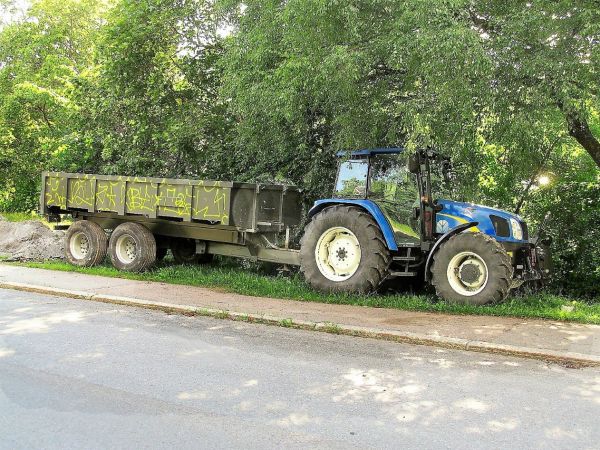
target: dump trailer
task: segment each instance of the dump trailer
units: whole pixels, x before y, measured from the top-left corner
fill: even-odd
[[[294,248],[290,238],[294,229],[302,223],[301,192],[293,186],[212,181],[96,175],[48,172],[42,175],[41,212],[53,221],[68,213],[75,220],[66,233],[66,257],[73,265],[90,266],[100,263],[108,254],[113,265],[123,271],[143,271],[171,250],[175,261],[183,263],[209,263],[214,254],[299,266],[307,282],[316,289],[327,292],[372,292],[384,285],[391,286],[417,280],[435,287],[438,296],[454,303],[481,304],[503,300],[514,286],[529,282],[538,283],[549,272],[550,255],[543,239],[529,239],[527,224],[518,215],[499,209],[433,197],[439,173],[446,182],[454,182],[450,162],[429,148],[410,153],[401,147],[341,152],[333,197],[317,200],[310,210],[298,249]]]
[[[67,231],[66,257],[71,263],[81,266],[92,266],[103,260],[108,253],[113,264],[119,269],[129,271],[141,271],[149,267],[170,248],[176,261],[183,263],[208,262],[213,255],[224,255],[292,265],[299,265],[299,252],[289,248],[291,229],[299,225],[301,219],[300,192],[293,186],[179,179],[170,179],[46,172],[42,174],[41,211],[52,221],[60,221],[60,214],[69,214],[76,220]],[[105,238],[108,230],[110,241]]]

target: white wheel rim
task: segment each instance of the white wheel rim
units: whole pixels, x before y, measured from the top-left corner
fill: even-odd
[[[349,229],[342,227],[334,227],[327,230],[320,236],[315,249],[315,258],[319,269],[323,276],[330,280],[338,282],[346,280],[353,276],[360,266],[361,256],[361,250],[359,242],[357,238]]]
[[[89,241],[87,237],[82,231],[72,234],[69,244],[69,249],[71,254],[74,258],[78,260],[82,260],[86,258],[90,250],[90,246]]]
[[[117,258],[121,263],[126,264],[130,264],[136,259],[137,255],[137,246],[135,240],[131,236],[127,235],[121,235],[117,240],[115,247],[115,251]]]
[[[453,290],[463,296],[473,296],[481,292],[486,286],[488,282],[489,274],[487,266],[484,260],[480,256],[473,252],[467,251],[459,253],[452,258],[447,269],[447,278]]]

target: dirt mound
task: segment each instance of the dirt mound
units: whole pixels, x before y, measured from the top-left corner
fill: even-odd
[[[0,219],[0,255],[11,260],[36,260],[59,259],[64,258],[64,231],[53,231],[39,221],[11,222]]]

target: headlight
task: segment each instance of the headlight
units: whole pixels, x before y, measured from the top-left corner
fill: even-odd
[[[513,218],[510,219],[510,220],[512,232],[513,237],[518,240],[522,240],[523,238],[523,232],[521,226],[517,220]]]

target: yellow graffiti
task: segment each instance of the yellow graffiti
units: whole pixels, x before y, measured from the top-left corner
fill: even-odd
[[[177,217],[181,217],[185,220],[195,219],[217,221],[227,224],[229,220],[228,202],[229,188],[223,188],[221,182],[212,182],[208,185],[202,180],[183,180],[169,184],[165,178],[159,183],[145,177],[132,177],[118,176],[109,178],[90,175],[72,175],[57,173],[49,173],[46,178],[46,183],[44,196],[46,206],[57,206],[63,208],[70,206],[77,208],[82,206],[99,211],[117,211],[126,206],[127,211],[135,213],[150,213],[154,215],[164,214]],[[67,189],[69,193],[67,202],[66,194]]]
[[[45,194],[46,202],[46,206],[66,206],[66,196],[61,194],[61,182],[60,178],[56,177],[48,177],[47,180],[47,189]]]
[[[162,193],[156,197],[156,205],[161,206],[162,211],[171,213],[180,216],[190,216],[192,209],[191,205],[192,199],[192,186],[181,186],[186,190],[183,192],[178,192],[177,186],[168,184],[165,183],[165,195]]]
[[[103,209],[116,208],[116,203],[117,193],[115,192],[115,188],[121,185],[121,182],[113,182],[109,181],[108,183],[101,182],[98,186],[96,196],[96,202],[98,209],[102,208]],[[108,205],[105,204],[108,203]]]
[[[156,196],[154,193],[156,190],[156,184],[151,183],[140,188],[136,187],[129,187],[127,194],[127,200],[126,204],[129,211],[141,211],[155,212],[156,208]],[[149,193],[149,187],[153,187],[153,192]],[[138,181],[136,182],[142,183],[142,181]]]
[[[93,182],[85,177],[83,178],[74,180],[70,194],[69,203],[79,206],[83,204],[89,207],[93,207],[93,199],[88,196],[87,190],[91,191],[91,186]]]
[[[227,223],[228,217],[225,210],[226,207],[227,195],[223,189],[214,186],[209,189],[203,186],[203,190],[208,193],[215,191],[213,200],[212,204],[216,206],[216,212],[213,207],[211,212],[208,211],[211,210],[211,205],[207,205],[200,209],[194,209],[194,216],[201,216],[202,219],[210,220],[214,219],[218,219],[223,223]]]

